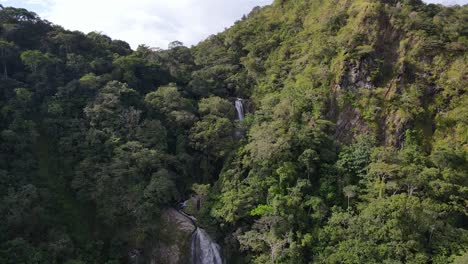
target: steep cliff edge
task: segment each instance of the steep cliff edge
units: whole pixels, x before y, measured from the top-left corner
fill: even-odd
[[[158,241],[152,246],[150,260],[148,263],[153,264],[177,264],[190,263],[191,260],[190,255],[191,237],[196,228],[193,222],[176,210],[174,209],[166,209],[161,216],[161,224],[158,230],[159,236]]]

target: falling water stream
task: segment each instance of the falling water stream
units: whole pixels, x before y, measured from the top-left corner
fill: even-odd
[[[224,264],[221,256],[221,249],[219,245],[213,241],[206,231],[198,226],[194,217],[189,215],[181,210],[187,206],[187,200],[179,205],[179,213],[181,214],[190,220],[196,228],[192,234],[190,247],[191,259],[191,264]],[[241,98],[237,98],[235,102],[235,107],[237,114],[238,119],[242,121],[245,117],[244,112],[243,100]]]
[[[192,264],[223,264],[220,252],[220,246],[214,242],[204,229],[197,227],[194,233],[192,234],[191,249]]]
[[[241,98],[237,98],[235,102],[235,106],[237,113],[238,119],[242,121],[244,118],[244,108],[243,103]]]
[[[192,234],[191,239],[190,247],[191,261],[192,264],[224,264],[221,256],[221,247],[215,242],[212,239],[205,230],[199,227],[196,223],[196,219],[192,216],[187,214],[181,210],[178,210],[180,214],[181,214],[190,220],[196,228]],[[182,206],[186,206],[184,202]]]

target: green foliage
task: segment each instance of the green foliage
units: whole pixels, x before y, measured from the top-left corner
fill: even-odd
[[[233,133],[234,129],[232,121],[226,118],[212,115],[208,115],[201,120],[195,123],[190,136],[193,147],[207,154],[212,154],[217,158],[221,158],[227,155],[231,149],[234,143]]]
[[[446,258],[464,247],[452,247],[456,241],[466,241],[467,237],[466,231],[444,225],[442,215],[447,212],[441,207],[435,204],[430,200],[426,200],[401,194],[393,196],[388,199],[380,199],[369,202],[357,215],[351,215],[347,213],[335,212],[324,229],[323,238],[327,240],[328,245],[317,259],[327,263],[345,262],[352,263],[373,262],[424,263],[432,256],[436,260],[438,254]]]
[[[274,208],[272,206],[264,205],[258,205],[256,208],[250,211],[250,215],[255,216],[260,216],[273,213]]]
[[[160,111],[167,114],[172,111],[187,108],[188,104],[187,100],[183,98],[175,85],[170,85],[168,86],[160,87],[154,92],[148,93],[145,98],[145,102],[152,106],[156,108]]]
[[[152,178],[149,184],[145,189],[144,193],[144,197],[149,200],[146,202],[150,203],[155,204],[157,209],[157,205],[161,205],[167,204],[177,199],[179,195],[175,184],[172,180],[172,176],[170,175],[168,171],[163,169],[152,175]]]
[[[201,224],[221,242],[226,259],[241,263],[463,263],[468,247],[466,223],[468,121],[467,72],[467,6],[427,5],[420,1],[337,0],[333,1],[277,0],[272,5],[255,9],[231,28],[189,48],[175,40],[166,51],[142,46],[133,52],[128,44],[96,32],[86,34],[64,30],[23,9],[0,7],[0,67],[2,71],[0,106],[0,263],[127,263],[130,249],[141,249],[149,256],[156,245],[164,245],[160,223],[161,213],[190,196],[201,204],[190,208]],[[247,116],[243,122],[236,121],[233,100],[242,97]]]
[[[202,196],[204,197],[209,195],[210,187],[212,187],[208,184],[193,184],[192,187],[192,189],[197,195]]]
[[[25,65],[29,67],[30,70],[34,73],[36,73],[38,68],[39,67],[43,66],[49,62],[50,62],[50,59],[48,55],[41,52],[37,50],[29,50],[21,53],[21,59]]]
[[[204,98],[200,100],[199,105],[199,111],[200,115],[204,116],[211,115],[220,117],[233,118],[234,114],[234,109],[232,104],[228,101],[219,97],[210,97],[208,98]]]

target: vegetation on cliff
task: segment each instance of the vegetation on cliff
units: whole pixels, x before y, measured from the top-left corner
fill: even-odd
[[[196,214],[202,226],[216,235],[230,263],[463,263],[468,253],[467,209],[468,189],[468,52],[468,6],[447,7],[423,3],[418,0],[276,0],[272,5],[255,9],[229,29],[190,48],[174,41],[166,51],[142,46],[133,52],[127,43],[94,32],[87,34],[65,30],[24,9],[0,7],[0,242],[0,263],[126,263],[128,251],[135,248],[145,249],[156,241],[166,241],[167,228],[161,233],[161,212],[195,191],[202,204]],[[242,96],[249,105],[246,119],[236,120],[234,99]]]

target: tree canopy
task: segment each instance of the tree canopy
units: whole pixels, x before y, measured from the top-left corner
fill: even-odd
[[[189,48],[174,40],[166,50],[141,45],[134,51],[126,42],[95,32],[85,34],[55,25],[24,9],[0,6],[0,263],[23,263],[112,264],[129,262],[129,252],[136,250],[143,252],[145,263],[150,263],[154,247],[172,240],[163,229],[161,214],[191,196],[199,202],[191,211],[199,222],[222,246],[224,259],[234,263],[466,263],[468,249],[467,212],[468,161],[467,34],[468,6],[444,6],[424,3],[418,0],[322,0],[276,0],[271,5],[254,9],[231,27]],[[240,97],[246,114],[244,120],[237,119],[235,103]]]

